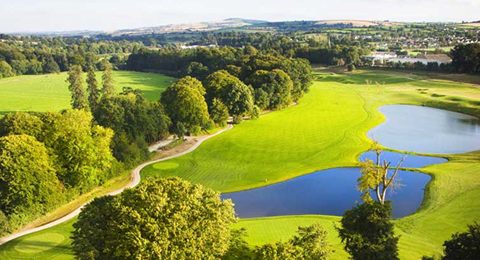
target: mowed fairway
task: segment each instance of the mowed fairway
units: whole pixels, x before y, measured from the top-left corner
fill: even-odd
[[[61,74],[35,75],[27,75],[1,79],[0,82],[0,115],[10,112],[21,111],[57,111],[70,108],[70,94],[66,80],[68,76],[66,72]],[[159,100],[160,94],[173,82],[173,78],[157,74],[126,71],[114,71],[115,86],[119,93],[125,85],[134,89],[141,89],[145,97],[149,100]],[[97,72],[97,79],[101,88],[101,72]],[[84,80],[86,76],[84,73]]]
[[[363,132],[367,124],[371,122],[369,113],[364,110],[365,100],[353,90],[340,84],[323,84],[317,81],[307,96],[296,106],[261,116],[259,119],[246,121],[227,132],[204,144],[200,148],[188,155],[169,161],[178,165],[178,167],[158,170],[162,163],[152,165],[145,168],[142,172],[144,176],[179,176],[195,183],[200,183],[219,191],[227,192],[257,187],[281,181],[318,170],[346,165],[354,165],[359,154],[368,148],[369,143]]]
[[[169,161],[151,165],[142,172],[143,176],[177,176],[222,192],[253,188],[281,181],[318,170],[343,166],[356,166],[358,154],[368,149],[371,142],[364,133],[385,119],[376,109],[383,104],[425,104],[480,115],[480,93],[478,86],[443,80],[433,80],[427,77],[391,71],[358,71],[351,74],[332,74],[324,72],[317,74],[319,78],[311,88],[310,93],[300,100],[298,105],[262,116],[258,119],[244,122],[233,129],[207,141],[192,153]],[[448,156],[451,162],[427,167],[421,170],[432,175],[433,179],[426,189],[424,203],[415,214],[395,221],[396,230],[400,237],[400,259],[417,260],[423,256],[441,253],[443,241],[455,232],[464,230],[467,224],[480,219],[480,153],[471,153],[463,155]],[[335,252],[332,259],[348,259],[337,236],[334,226],[341,217],[325,216],[287,216],[281,217],[240,220],[236,227],[245,227],[250,235],[247,239],[252,246],[291,238],[298,226],[319,222],[329,231],[329,240],[334,246]],[[0,248],[0,259],[55,259],[56,254],[66,257],[65,252],[68,248],[49,242],[52,228],[8,243]],[[20,251],[31,244],[52,244],[51,249],[28,255]],[[66,223],[57,228],[67,235],[72,223]]]

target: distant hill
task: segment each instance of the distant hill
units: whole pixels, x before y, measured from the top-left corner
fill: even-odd
[[[480,27],[480,21],[475,21],[471,22],[458,24],[460,25],[467,26]]]
[[[265,21],[248,19],[238,18],[230,18],[221,21],[211,22],[190,23],[186,24],[173,24],[161,26],[152,27],[148,27],[133,29],[119,30],[110,33],[114,36],[123,35],[138,35],[149,34],[156,33],[154,34],[171,33],[192,32],[211,31],[246,26],[259,24],[267,22]]]
[[[351,24],[353,27],[376,26],[380,26],[378,25],[385,26],[390,26],[403,25],[404,23],[385,21],[379,21],[359,20],[322,20],[315,23],[318,25],[347,25]]]

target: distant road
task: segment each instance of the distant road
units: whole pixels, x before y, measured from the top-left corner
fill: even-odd
[[[189,153],[193,151],[199,147],[204,141],[209,139],[233,128],[233,125],[229,124],[227,127],[211,135],[207,135],[194,138],[198,140],[193,146],[186,150],[170,156],[165,158],[155,160],[144,163],[135,168],[131,173],[131,179],[129,183],[123,187],[115,191],[113,191],[105,195],[116,195],[122,192],[128,188],[132,188],[136,186],[140,183],[141,179],[140,173],[143,168],[149,165],[159,162],[175,158]],[[77,216],[81,211],[90,201],[88,201],[67,215],[60,218],[54,221],[38,227],[25,230],[7,236],[0,239],[0,245],[10,241],[28,234],[34,233],[57,225],[65,222]],[[170,140],[166,142],[162,143],[162,145],[166,145],[174,140]],[[160,146],[156,144],[153,150],[157,150]]]

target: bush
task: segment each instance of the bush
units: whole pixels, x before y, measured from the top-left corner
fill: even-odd
[[[243,116],[239,115],[234,115],[233,118],[233,123],[236,124],[240,124],[243,120]]]

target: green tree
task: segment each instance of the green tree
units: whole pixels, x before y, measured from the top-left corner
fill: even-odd
[[[477,222],[471,225],[468,225],[468,229],[466,232],[453,234],[450,240],[445,241],[444,246],[445,247],[443,260],[476,260],[480,255],[480,226]]]
[[[0,79],[2,78],[11,77],[15,75],[13,71],[11,66],[5,61],[0,61]]]
[[[229,113],[234,116],[243,116],[251,112],[254,106],[254,103],[252,94],[252,90],[243,83],[236,83],[228,86],[228,90],[225,99],[225,104],[229,109]]]
[[[208,67],[207,67],[202,64],[198,62],[192,62],[185,68],[184,75],[186,76],[190,76],[201,80],[205,78],[208,74],[209,70]]]
[[[108,61],[103,62],[104,68],[102,78],[102,86],[103,84],[102,92],[105,97],[107,97],[115,95],[116,93],[114,84],[115,82],[113,77],[112,66]]]
[[[184,136],[186,131],[185,128],[185,127],[182,122],[179,122],[175,124],[175,126],[174,133],[178,140],[184,140]]]
[[[67,82],[69,82],[69,89],[71,93],[72,98],[71,99],[72,108],[77,109],[87,109],[88,107],[88,103],[87,96],[85,90],[83,86],[82,74],[82,70],[80,66],[72,66],[69,72]]]
[[[204,86],[206,91],[206,100],[208,104],[212,104],[214,98],[220,99],[224,104],[229,91],[231,87],[230,86],[234,84],[243,84],[241,80],[234,76],[230,74],[225,70],[220,70],[211,74],[206,78],[204,82]]]
[[[352,209],[345,212],[341,221],[341,227],[337,228],[340,237],[345,246],[345,250],[356,260],[376,260],[378,259],[393,260],[398,260],[398,250],[397,246],[399,238],[394,235],[394,225],[391,216],[391,206],[388,200],[384,205],[375,201],[371,201],[357,206]]]
[[[256,98],[258,95],[259,101],[255,103],[264,109],[279,109],[283,108],[287,106],[292,102],[291,93],[293,90],[293,82],[288,75],[283,70],[275,69],[271,71],[259,70],[249,77],[246,82],[252,85],[254,89],[260,89],[263,91],[255,91]],[[262,96],[266,93],[266,97]]]
[[[187,76],[177,81],[167,88],[167,90],[161,95],[161,103],[165,106],[165,110],[167,114],[173,122],[177,123],[181,122],[189,132],[194,132],[195,127],[206,127],[209,122],[209,117],[207,105],[203,96],[205,91],[200,81],[194,78]]]
[[[331,245],[328,243],[327,238],[328,233],[320,224],[316,223],[310,226],[302,227],[298,227],[297,235],[293,237],[290,241],[290,243],[298,248],[301,248],[300,254],[303,260],[325,260],[329,258],[332,252]]]
[[[274,259],[279,260],[328,260],[332,252],[331,246],[327,241],[327,232],[317,223],[307,227],[299,227],[295,236],[288,241],[284,242],[278,242],[274,244],[268,244],[258,247],[254,251],[254,260],[270,260]]]
[[[34,212],[39,215],[51,209],[59,201],[60,195],[60,184],[58,180],[46,147],[32,136],[24,135],[9,135],[0,138],[0,210],[6,213],[7,215],[29,213]]]
[[[58,73],[60,72],[60,68],[58,64],[57,64],[53,58],[54,57],[51,57],[47,59],[43,65],[43,69],[44,73]]]
[[[253,258],[253,252],[250,248],[250,245],[245,241],[244,237],[248,236],[247,235],[246,230],[247,229],[244,228],[240,229],[235,229],[231,230],[231,236],[228,251],[222,256],[221,260],[247,260]]]
[[[83,110],[68,110],[62,113],[50,112],[43,115],[42,120],[44,123],[43,131],[39,139],[44,142],[47,147],[52,149],[55,153],[55,167],[58,175],[63,184],[70,188],[76,188],[82,191],[87,190],[101,183],[106,178],[106,172],[110,169],[113,158],[110,147],[113,131],[99,126],[92,125],[93,119],[91,113]]]
[[[42,133],[43,123],[40,118],[34,115],[27,113],[7,113],[4,117],[0,119],[0,136],[11,135],[16,134],[14,135],[19,135],[24,134],[33,136],[37,137]]]
[[[158,179],[148,179],[133,189],[129,189],[114,197],[97,198],[80,213],[78,221],[74,224],[73,241],[73,249],[78,259],[133,259],[217,259],[226,253],[229,246],[230,236],[230,226],[235,220],[232,201],[221,201],[219,193],[198,185],[193,185],[183,180],[176,178],[170,179],[160,178]]]
[[[216,124],[222,127],[226,125],[229,115],[227,106],[224,105],[219,99],[215,98],[212,103],[212,104],[209,109],[209,113],[211,118],[214,122]]]
[[[303,260],[301,259],[297,250],[291,243],[278,242],[274,244],[267,244],[257,248],[254,253],[254,260]]]
[[[92,66],[90,66],[87,73],[87,84],[88,100],[91,110],[91,111],[95,111],[97,107],[100,100],[100,89],[99,89],[94,70]]]

